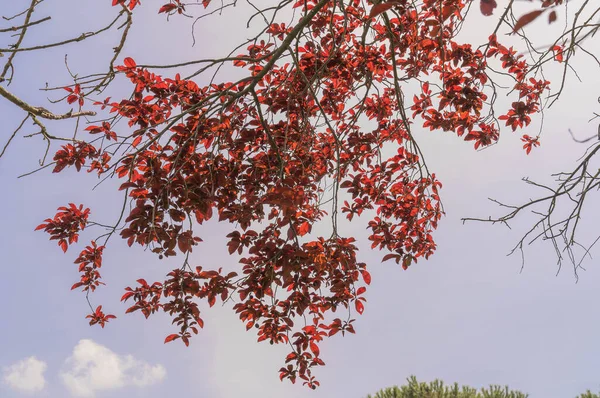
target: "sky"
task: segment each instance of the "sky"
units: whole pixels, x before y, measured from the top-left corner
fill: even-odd
[[[597,125],[587,122],[594,112],[600,113],[600,81],[596,66],[583,57],[576,65],[581,82],[571,73],[562,99],[545,113],[541,147],[525,156],[519,134],[504,130],[499,144],[479,152],[450,133],[414,130],[429,164],[443,183],[442,197],[446,214],[434,236],[439,246],[436,254],[404,271],[392,262],[381,263],[382,254],[361,244],[360,260],[368,263],[373,278],[364,314],[355,321],[356,335],[336,336],[322,344],[321,351],[326,366],[317,372],[323,387],[313,391],[278,380],[278,370],[286,353],[285,348],[256,343],[256,335],[247,333],[231,309],[217,306],[203,312],[205,327],[188,348],[181,344],[163,344],[164,336],[173,332],[167,317],[159,315],[145,321],[141,314],[124,315],[126,306],[118,302],[124,287],[140,277],[157,281],[179,261],[161,260],[140,248],[131,249],[116,239],[105,252],[103,276],[107,285],[95,293],[93,298],[118,317],[103,329],[89,326],[84,318],[88,310],[83,294],[68,289],[78,278],[73,259],[75,249],[65,255],[46,235],[32,230],[67,202],[82,203],[93,209],[95,219],[112,220],[121,198],[110,181],[92,190],[97,181],[89,175],[66,172],[54,175],[47,169],[22,179],[17,176],[35,169],[45,148],[40,139],[17,136],[0,163],[0,397],[155,397],[187,395],[211,398],[252,397],[363,397],[384,387],[403,383],[410,374],[425,382],[436,378],[478,387],[502,383],[538,398],[572,397],[588,389],[600,391],[600,318],[596,307],[600,294],[600,268],[596,259],[588,260],[577,282],[568,265],[557,275],[556,259],[549,243],[535,244],[527,249],[524,269],[518,256],[505,256],[535,218],[519,217],[510,229],[497,225],[461,222],[461,217],[487,217],[501,212],[487,197],[518,204],[540,193],[520,181],[523,176],[548,183],[550,174],[571,169],[586,148],[570,139],[569,128],[582,138],[595,134]],[[136,21],[123,55],[133,57],[139,63],[170,62],[224,54],[233,45],[251,34],[244,29],[246,14],[235,9],[196,25],[197,44],[192,48],[189,24],[176,19],[168,23],[156,11],[161,2],[146,0],[136,15]],[[65,104],[47,104],[48,94],[38,88],[68,81],[65,53],[72,72],[89,70],[91,64],[101,67],[119,38],[113,33],[90,40],[87,45],[63,47],[41,53],[24,53],[15,58],[15,80],[9,89],[32,103],[65,112]],[[38,26],[26,39],[25,46],[57,41],[100,26],[115,14],[108,1],[45,0],[38,16],[52,15],[51,22]],[[229,228],[212,223],[199,230],[205,242],[193,252],[195,265],[235,267],[235,258],[228,256],[223,237]],[[24,117],[14,105],[0,100],[1,146]],[[490,22],[475,13],[463,35],[480,43],[489,35]],[[600,212],[590,199],[581,235],[590,243],[595,239]],[[346,234],[367,238],[362,225],[344,225]],[[71,134],[73,123],[54,123],[51,127],[61,134]],[[547,26],[531,26],[531,32],[543,45]],[[4,16],[18,11],[19,1],[1,5]],[[539,119],[522,133],[537,135]],[[35,132],[33,126],[25,125],[25,133]],[[549,79],[560,70],[549,68]],[[10,25],[1,19],[0,28]],[[122,86],[124,96],[130,87]]]

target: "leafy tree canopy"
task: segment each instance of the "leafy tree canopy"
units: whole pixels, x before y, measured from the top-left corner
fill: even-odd
[[[434,232],[444,213],[440,198],[441,182],[427,165],[415,132],[416,128],[453,134],[478,149],[494,144],[503,132],[520,131],[525,154],[540,146],[541,134],[522,131],[561,96],[575,51],[591,54],[585,47],[597,31],[598,2],[581,2],[572,16],[565,0],[527,1],[529,10],[519,9],[515,1],[473,0],[364,1],[360,0],[291,0],[247,5],[248,22],[258,33],[215,58],[193,58],[160,65],[153,63],[154,54],[132,57],[127,43],[145,6],[171,21],[193,19],[192,26],[231,11],[238,2],[168,0],[159,5],[137,0],[103,0],[113,16],[99,27],[59,41],[28,44],[31,32],[52,20],[38,0],[30,0],[20,12],[5,18],[15,24],[1,29],[0,97],[22,113],[22,123],[8,136],[0,157],[19,134],[45,143],[38,172],[69,173],[85,171],[102,182],[111,179],[124,198],[113,220],[96,219],[94,210],[80,203],[56,204],[58,212],[38,225],[64,252],[71,251],[80,275],[71,288],[83,291],[90,308],[89,323],[103,327],[116,318],[90,295],[102,285],[103,256],[117,236],[162,258],[178,256],[180,263],[159,280],[131,280],[122,297],[128,312],[147,317],[161,311],[171,316],[175,329],[163,341],[188,343],[204,324],[200,303],[230,302],[247,329],[257,333],[257,340],[290,347],[278,376],[316,389],[315,369],[325,364],[321,350],[324,339],[355,332],[355,318],[365,311],[365,294],[371,281],[368,264],[359,260],[357,238],[346,233],[341,223],[350,222],[368,230],[367,245],[383,252],[382,261],[392,261],[406,270],[435,253]],[[506,223],[531,206],[550,203],[548,209],[516,248],[522,248],[527,235],[553,241],[560,259],[565,251],[578,269],[576,230],[585,198],[600,185],[590,163],[600,146],[595,144],[572,173],[560,174],[558,187],[547,187],[551,193],[488,221]],[[42,54],[48,48],[85,44],[109,31],[117,36],[104,63],[91,62],[75,72],[65,60],[70,79],[43,88],[53,99],[46,107],[27,102],[27,94],[14,91],[19,76],[16,60],[23,54]],[[197,264],[191,252],[200,250],[208,221],[221,223],[230,228],[223,245],[240,260],[237,269],[225,272],[219,265]],[[477,43],[464,42],[460,33],[476,12],[490,21]],[[559,18],[562,26],[543,44],[534,43],[526,31],[530,25],[557,27]],[[558,198],[571,198],[569,216],[554,222],[553,215]],[[562,72],[555,84],[546,79],[545,68],[558,67]],[[86,236],[83,248],[73,249],[84,232]],[[505,105],[496,101],[500,94],[510,98]],[[117,87],[131,94],[119,97]],[[509,44],[517,36],[521,47]],[[71,121],[72,132],[63,129]]]

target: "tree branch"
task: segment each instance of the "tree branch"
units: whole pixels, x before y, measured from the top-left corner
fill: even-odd
[[[64,114],[57,114],[53,113],[46,109],[42,107],[36,107],[29,104],[23,100],[19,98],[4,88],[5,87],[0,86],[0,95],[30,114],[46,119],[53,120],[61,120],[80,117],[83,116],[95,116],[96,112],[92,111],[88,111],[74,112],[72,110]]]

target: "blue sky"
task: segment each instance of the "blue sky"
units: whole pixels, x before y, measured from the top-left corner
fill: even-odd
[[[43,234],[32,229],[67,202],[82,203],[93,209],[95,219],[112,220],[121,198],[110,181],[91,191],[97,181],[90,176],[69,171],[54,176],[48,169],[19,180],[17,176],[34,169],[44,149],[41,139],[17,137],[0,163],[1,208],[0,249],[0,397],[155,397],[184,394],[200,397],[363,397],[383,387],[402,383],[412,373],[422,380],[440,379],[480,387],[494,382],[527,392],[534,398],[573,397],[587,389],[600,390],[600,343],[600,319],[595,305],[600,297],[600,269],[595,260],[588,260],[577,284],[568,266],[556,277],[556,261],[550,244],[537,244],[529,248],[523,273],[518,256],[505,257],[533,218],[518,218],[512,229],[476,223],[461,224],[460,217],[500,214],[487,197],[518,203],[538,194],[519,180],[525,176],[548,182],[551,173],[570,169],[585,148],[573,142],[567,132],[569,128],[585,137],[595,133],[596,125],[587,123],[593,112],[599,112],[600,79],[595,68],[583,57],[576,68],[584,84],[571,75],[562,100],[545,113],[542,145],[526,157],[518,135],[504,130],[499,145],[477,152],[452,134],[416,130],[429,164],[444,184],[442,196],[447,214],[435,235],[439,248],[435,255],[404,272],[393,263],[380,263],[382,253],[368,251],[368,244],[361,245],[361,260],[369,264],[373,280],[365,312],[355,323],[358,334],[330,339],[320,347],[327,366],[318,371],[322,387],[315,391],[280,382],[277,373],[286,349],[256,343],[256,336],[247,332],[231,310],[217,306],[204,313],[206,326],[187,349],[181,344],[162,345],[164,336],[172,332],[167,317],[159,316],[144,322],[141,314],[124,315],[126,307],[118,302],[124,287],[139,277],[158,281],[178,261],[160,260],[140,248],[128,249],[124,243],[114,239],[105,252],[103,275],[108,286],[99,290],[93,299],[119,318],[103,329],[89,327],[84,318],[88,310],[82,294],[68,289],[78,278],[73,260],[76,248],[65,254]],[[160,2],[147,0],[137,14],[137,20],[124,54],[146,64],[221,55],[247,33],[231,26],[245,26],[243,13],[231,12],[197,26],[198,43],[192,49],[189,25],[177,19],[168,24],[156,12]],[[84,71],[106,59],[118,38],[111,34],[90,40],[87,45],[63,47],[41,53],[21,54],[16,59],[16,78],[10,89],[31,103],[48,107],[47,94],[38,90],[47,81],[52,85],[69,81],[63,60],[66,52],[73,71]],[[45,1],[39,15],[52,15],[52,22],[38,27],[26,40],[27,45],[51,42],[100,26],[114,14],[109,2]],[[196,265],[235,267],[235,259],[228,256],[222,239],[228,228],[210,223],[201,233],[205,242],[193,252]],[[0,100],[1,146],[24,117],[12,104]],[[465,35],[479,42],[488,36],[489,20],[475,16]],[[582,233],[592,242],[600,210],[589,204]],[[51,124],[58,135],[73,129],[72,123]],[[363,225],[347,226],[347,233],[365,237]],[[18,11],[17,1],[3,6],[2,14]],[[537,135],[538,120],[525,134]],[[544,30],[532,28],[532,33],[543,39]],[[67,110],[64,103],[52,106],[57,112]],[[33,126],[26,125],[26,133],[34,132]],[[82,241],[95,237],[84,234]]]

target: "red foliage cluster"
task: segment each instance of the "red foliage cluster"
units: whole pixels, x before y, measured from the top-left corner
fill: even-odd
[[[103,174],[112,166],[132,204],[120,234],[130,246],[136,242],[162,257],[187,254],[202,241],[192,230],[192,220],[200,224],[213,218],[233,226],[226,243],[230,253],[240,254],[240,273],[191,268],[187,263],[169,273],[164,281],[149,283],[139,278],[137,288],[128,287],[121,300],[135,302],[126,312],[141,311],[146,318],[160,310],[172,315],[180,331],[166,337],[165,342],[181,339],[185,343],[204,326],[197,301],[204,298],[211,307],[218,300],[238,299],[233,308],[249,330],[255,327],[259,341],[289,344],[292,349],[280,371],[280,378],[301,379],[311,388],[318,386],[311,369],[323,365],[319,343],[339,332],[354,333],[352,312],[363,314],[366,286],[372,281],[366,264],[358,261],[355,239],[340,235],[336,217],[339,210],[352,222],[364,216],[372,248],[387,251],[384,260],[393,259],[405,269],[422,258],[428,258],[437,248],[431,235],[442,215],[439,199],[440,182],[424,169],[404,111],[409,107],[428,129],[454,132],[478,148],[497,142],[500,133],[493,118],[484,113],[489,90],[488,63],[497,58],[505,72],[514,79],[518,98],[500,119],[514,130],[528,125],[549,83],[529,76],[526,60],[491,37],[484,51],[453,40],[470,0],[424,0],[415,8],[400,0],[377,5],[367,12],[359,0],[345,2],[343,14],[328,0],[299,0],[293,5],[310,17],[306,25],[312,40],[300,41],[288,64],[280,60],[279,46],[296,30],[274,22],[266,31],[269,40],[254,42],[232,64],[250,71],[247,79],[203,86],[179,76],[164,78],[138,66],[130,57],[118,68],[136,87],[130,99],[95,101],[96,105],[125,120],[134,131],[128,138],[119,138],[108,121],[85,129],[129,149],[111,166],[109,153],[84,142],[68,144],[56,153],[56,173],[73,164],[79,170],[91,158],[91,169]],[[89,211],[71,205],[41,225],[65,251],[85,226]],[[99,285],[102,247],[93,242],[76,259],[83,276],[73,287],[92,292]],[[324,218],[328,194],[334,227],[330,237],[312,236],[313,226]],[[400,76],[406,81],[421,82],[421,93],[404,105]],[[176,0],[162,6],[159,13],[182,13],[185,5]],[[102,326],[111,317],[98,308],[88,318]],[[480,0],[483,13],[492,14],[496,1]],[[367,20],[375,35],[366,42],[362,32]],[[140,1],[113,0],[113,4],[135,8]],[[539,142],[526,136],[526,153]],[[380,87],[361,98],[362,88]],[[394,148],[388,157],[381,148]],[[349,196],[341,205],[338,196]],[[71,91],[67,101],[80,92]]]
[[[75,264],[79,264],[79,272],[82,273],[80,281],[74,284],[71,288],[71,290],[84,286],[83,287],[82,291],[88,292],[89,291],[93,292],[98,286],[105,283],[100,282],[101,276],[98,270],[102,264],[102,253],[105,246],[97,246],[96,242],[92,240],[91,246],[87,246],[80,254],[78,258],[75,260]]]
[[[525,143],[523,147],[526,151],[527,154],[529,154],[533,147],[536,147],[540,145],[539,140],[537,137],[534,138],[524,134],[521,140]]]
[[[122,5],[125,6],[125,5],[131,10],[133,10],[136,6],[141,4],[141,0],[112,0],[112,6]]]
[[[65,167],[74,165],[78,172],[81,168],[86,163],[86,159],[97,159],[100,155],[96,148],[92,145],[81,141],[74,144],[67,144],[63,146],[56,153],[53,160],[57,163],[53,171],[55,173],[62,171]]]
[[[519,101],[512,102],[512,107],[507,114],[501,115],[498,119],[506,121],[506,126],[510,126],[513,131],[528,125],[531,121],[530,115],[539,111],[540,101],[543,92],[549,88],[550,82],[545,80],[537,80],[532,77],[527,79],[528,66],[522,55],[517,55],[516,51],[512,47],[508,48],[498,43],[496,37],[492,36],[490,39],[490,47],[487,53],[487,57],[499,56],[502,63],[502,67],[515,76],[516,83],[514,87],[519,93]]]
[[[93,125],[89,126],[84,130],[89,131],[90,134],[98,134],[100,133],[105,134],[104,135],[107,140],[111,140],[118,141],[117,136],[115,132],[111,130],[111,124],[108,122],[101,122],[103,123],[99,126]]]
[[[146,318],[157,311],[162,310],[170,315],[174,315],[173,323],[180,326],[180,333],[167,336],[165,343],[181,338],[185,345],[189,345],[190,332],[198,334],[198,327],[202,328],[205,324],[201,318],[197,303],[191,300],[195,298],[206,299],[211,307],[215,304],[217,296],[226,301],[231,290],[237,287],[230,281],[238,274],[234,272],[222,276],[220,271],[203,271],[201,267],[197,267],[194,271],[187,271],[179,269],[174,270],[168,274],[168,279],[163,283],[155,282],[150,286],[143,278],[137,281],[140,286],[134,289],[128,287],[121,300],[126,301],[132,298],[135,304],[127,309],[128,314],[140,310]],[[160,300],[164,298],[170,300],[163,303]]]
[[[76,84],[73,88],[67,87],[63,88],[68,92],[71,93],[67,96],[66,101],[70,104],[77,102],[80,107],[84,105],[85,100],[85,96],[81,89],[80,85]]]
[[[45,219],[43,223],[37,226],[35,230],[43,230],[49,234],[51,240],[58,240],[58,244],[65,253],[69,245],[77,242],[80,231],[84,230],[87,223],[90,211],[87,207],[84,211],[82,204],[78,207],[71,202],[68,207],[59,207],[57,212],[53,219]]]
[[[90,319],[90,323],[89,321],[90,326],[97,324],[104,328],[105,324],[111,319],[115,319],[117,317],[116,316],[108,314],[108,315],[103,312],[102,310],[102,306],[100,305],[92,313],[86,316],[86,319]]]

